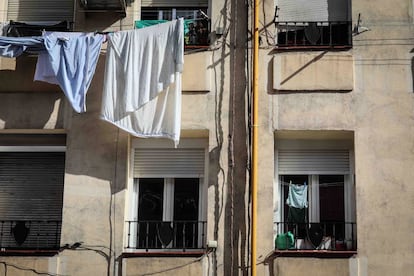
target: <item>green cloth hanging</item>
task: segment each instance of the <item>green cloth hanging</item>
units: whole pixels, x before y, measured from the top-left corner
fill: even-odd
[[[137,20],[139,21],[135,21],[135,28],[139,28],[138,29],[154,25],[164,23],[169,21],[167,20]],[[184,19],[184,34],[187,34],[189,31],[189,27],[190,23],[195,24],[195,20]]]

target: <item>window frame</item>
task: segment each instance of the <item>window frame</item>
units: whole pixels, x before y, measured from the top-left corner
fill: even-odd
[[[292,7],[299,4],[288,5],[284,4],[287,9],[282,12],[280,0],[276,2],[274,17],[275,30],[275,45],[277,49],[282,51],[297,50],[320,50],[324,49],[339,50],[348,50],[352,48],[352,13],[351,0],[347,0],[346,7],[346,15],[342,14],[336,10],[340,10],[344,7],[334,7],[336,11],[330,9],[326,2],[327,15],[317,14],[318,7],[321,3],[316,4],[316,8],[304,14],[292,14]]]
[[[197,49],[204,49],[209,47],[210,43],[211,22],[209,16],[209,7],[203,4],[204,5],[187,6],[189,5],[179,6],[164,6],[160,5],[146,6],[141,6],[139,21],[169,21],[177,18],[177,13],[185,11],[192,14],[191,18],[184,17],[185,31],[188,30],[184,35],[184,50]],[[149,12],[157,13],[157,18],[147,18],[143,19],[143,15],[146,11]],[[164,19],[164,13],[168,15]]]
[[[186,252],[198,252],[205,249],[206,245],[207,213],[207,195],[208,151],[208,143],[207,139],[199,138],[181,138],[177,149],[203,149],[204,153],[204,170],[203,175],[191,174],[183,175],[181,174],[164,176],[160,175],[155,176],[153,175],[147,177],[154,178],[164,178],[164,187],[163,192],[164,196],[163,203],[163,221],[173,221],[173,208],[168,208],[174,205],[174,178],[199,178],[199,202],[198,221],[204,222],[201,227],[198,227],[198,244],[197,248],[185,249]],[[137,138],[132,140],[130,150],[130,156],[129,177],[127,190],[126,221],[138,221],[139,185],[139,177],[134,177],[133,173],[134,169],[135,149],[139,148],[146,149],[170,149],[174,147],[170,141],[163,139],[141,139]],[[129,240],[128,233],[128,225],[125,226],[124,253],[174,253],[183,252],[183,249],[177,248],[160,248],[154,249],[136,248],[137,239],[134,237]],[[131,226],[131,233],[137,233],[137,226]]]
[[[327,174],[305,174],[308,179],[307,183],[308,187],[308,217],[309,223],[320,223],[320,211],[319,180],[319,176],[325,175]],[[343,195],[344,199],[344,222],[355,222],[355,184],[353,175],[349,174],[335,174],[335,175],[344,177],[344,191]],[[286,200],[285,195],[285,189],[289,189],[283,184],[285,183],[282,179],[284,175],[282,173],[279,177],[279,182],[280,196],[279,200],[280,204],[280,215],[278,221],[283,221],[286,216],[285,203]],[[347,240],[352,239],[352,230],[349,225],[345,225],[345,239]]]
[[[275,142],[274,175],[274,210],[273,214],[274,228],[274,239],[276,239],[277,234],[282,232],[277,223],[284,222],[285,212],[284,207],[286,199],[284,196],[284,190],[282,180],[282,175],[306,175],[308,179],[308,199],[309,205],[308,209],[309,219],[309,223],[319,223],[319,192],[315,184],[318,184],[318,175],[344,175],[344,222],[349,222],[354,223],[356,229],[356,201],[355,170],[353,140],[344,139],[342,140],[325,140],[317,138],[313,139],[297,139],[293,138],[276,138]],[[349,171],[346,173],[342,171],[334,171],[330,172],[318,171],[309,172],[308,170],[302,173],[296,171],[291,173],[283,172],[279,172],[279,150],[308,150],[310,149],[319,150],[347,150],[349,153]],[[318,256],[323,257],[333,255],[340,257],[349,257],[357,252],[353,250],[340,251],[330,250],[306,250],[300,249],[280,250],[274,249],[285,256]],[[352,225],[345,225],[345,240],[351,234],[353,234],[355,245],[357,242],[357,231],[352,229]],[[317,198],[316,203],[311,204],[311,200],[315,201]]]

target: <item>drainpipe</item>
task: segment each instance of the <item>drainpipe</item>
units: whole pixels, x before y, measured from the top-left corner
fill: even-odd
[[[253,134],[252,141],[252,169],[251,167],[252,175],[251,191],[252,195],[251,202],[252,206],[251,223],[252,223],[251,228],[251,275],[256,276],[257,243],[256,239],[257,233],[257,200],[258,162],[258,61],[259,39],[258,25],[259,21],[259,9],[258,0],[254,0],[254,11],[253,34],[253,64],[252,103],[253,112],[252,125],[252,130]]]

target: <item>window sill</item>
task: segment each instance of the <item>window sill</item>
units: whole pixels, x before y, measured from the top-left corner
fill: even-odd
[[[52,250],[54,249],[46,250],[48,249],[42,250],[37,250],[23,249],[25,250],[19,249],[8,249],[4,250],[1,250],[0,252],[0,256],[48,256],[48,257],[56,255],[59,253],[59,250]]]
[[[140,251],[134,252],[126,252],[122,253],[122,257],[124,258],[143,257],[201,257],[201,256],[206,254],[208,252],[205,250],[198,250],[196,251],[156,251],[148,252],[144,251],[138,252]]]
[[[345,251],[341,251],[335,250],[337,251],[327,250],[297,250],[294,249],[290,250],[274,250],[274,256],[277,257],[306,257],[327,258],[349,258],[357,254],[357,251],[351,250]]]
[[[285,46],[276,46],[275,49],[276,52],[281,51],[317,51],[324,50],[339,51],[343,51],[352,49],[352,45],[347,45],[327,46],[307,45],[300,46],[296,45],[297,46],[291,45],[292,46],[287,45]]]

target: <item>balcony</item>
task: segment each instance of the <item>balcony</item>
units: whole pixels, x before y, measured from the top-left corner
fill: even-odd
[[[199,49],[208,48],[209,44],[210,27],[210,23],[209,19],[204,19],[201,18],[197,19],[184,19],[184,46],[186,50],[193,49]],[[169,20],[140,20],[135,22],[135,27],[139,29],[142,28],[166,22]],[[148,9],[146,12],[150,12]]]
[[[146,251],[144,252],[155,251],[161,251],[184,252],[205,249],[206,223],[205,221],[126,221],[127,233],[127,238],[126,249],[138,249]]]
[[[352,47],[352,26],[350,21],[328,21],[306,22],[283,22],[277,21],[275,23],[277,30],[277,42],[276,46],[281,49],[311,48],[320,49],[329,48],[344,49],[348,49]]]
[[[356,231],[356,223],[350,222],[332,222],[310,223],[299,223],[277,222],[274,225],[276,230],[275,251],[282,256],[327,256],[331,255],[340,256],[350,256],[356,253],[357,248]]]
[[[12,252],[52,250],[58,250],[60,245],[61,221],[55,220],[40,221],[26,220],[2,220],[0,223],[0,244],[1,252],[7,253]]]

